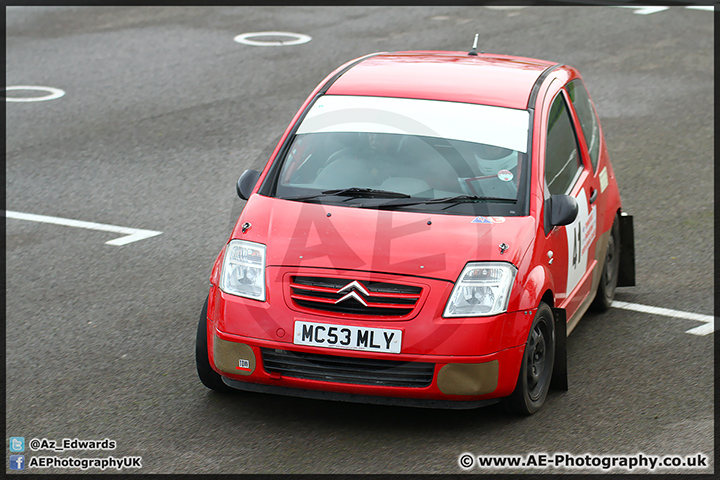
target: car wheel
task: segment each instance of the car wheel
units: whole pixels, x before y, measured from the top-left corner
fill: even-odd
[[[539,306],[530,329],[523,356],[522,362],[515,389],[512,394],[504,399],[505,406],[511,412],[523,415],[530,415],[538,411],[544,403],[549,389],[554,364],[555,344],[554,318],[552,311],[548,305],[541,302]]]
[[[605,311],[610,308],[615,295],[615,290],[618,282],[620,257],[620,242],[619,221],[617,215],[612,227],[610,236],[608,240],[608,245],[602,272],[595,297],[591,306],[595,311]]]
[[[208,300],[206,299],[200,315],[196,339],[196,366],[198,375],[202,383],[207,387],[218,392],[230,392],[235,390],[223,383],[221,376],[211,368],[209,361],[207,337],[207,316]]]

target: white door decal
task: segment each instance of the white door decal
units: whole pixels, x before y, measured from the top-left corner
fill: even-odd
[[[578,205],[578,216],[574,222],[566,226],[566,232],[568,244],[568,270],[566,291],[569,296],[587,270],[589,248],[596,236],[596,208],[594,205],[589,211],[585,189],[583,188],[576,198]]]

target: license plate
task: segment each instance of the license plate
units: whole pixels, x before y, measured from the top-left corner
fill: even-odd
[[[294,344],[301,345],[352,350],[372,351],[390,353],[401,353],[402,330],[326,324],[312,322],[296,321],[294,327]]]

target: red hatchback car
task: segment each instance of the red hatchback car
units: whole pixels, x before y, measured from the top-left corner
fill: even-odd
[[[201,381],[218,392],[236,389],[324,399],[445,408],[471,408],[503,400],[512,411],[530,415],[543,406],[549,387],[567,388],[565,339],[588,308],[609,309],[616,287],[634,285],[633,219],[622,211],[618,188],[594,107],[578,71],[570,66],[535,59],[470,52],[421,51],[372,54],[349,62],[330,74],[309,96],[285,132],[263,171],[246,170],[237,182],[238,195],[247,202],[228,241],[214,263],[208,299],[200,315],[195,360]]]

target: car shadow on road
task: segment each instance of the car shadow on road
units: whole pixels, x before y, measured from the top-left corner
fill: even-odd
[[[277,424],[302,422],[321,429],[327,428],[334,429],[340,426],[353,431],[391,432],[400,430],[406,433],[420,432],[424,435],[436,431],[446,434],[450,432],[460,433],[465,432],[490,431],[501,429],[529,418],[507,412],[502,403],[498,403],[479,408],[467,409],[443,409],[377,405],[337,401],[319,400],[277,395],[239,391],[226,394],[208,393],[208,401],[217,408],[221,408],[224,415],[234,412],[224,419],[242,424],[250,411],[255,420],[267,417],[267,422]],[[549,409],[556,398],[564,392],[550,391],[548,399]],[[542,411],[533,417],[543,416]]]

